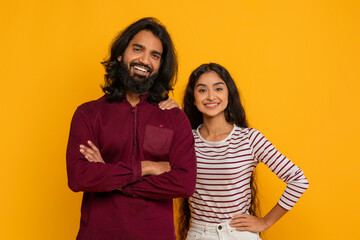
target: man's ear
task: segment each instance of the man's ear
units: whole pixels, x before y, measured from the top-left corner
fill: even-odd
[[[121,62],[122,56],[120,56],[122,55],[118,56],[117,60],[120,62]]]

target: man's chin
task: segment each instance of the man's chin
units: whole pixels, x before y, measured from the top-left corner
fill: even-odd
[[[132,78],[133,80],[138,82],[142,82],[146,81],[149,77],[150,76],[143,76],[135,74],[132,76]]]

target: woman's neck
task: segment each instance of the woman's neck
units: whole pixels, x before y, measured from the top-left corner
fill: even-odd
[[[228,123],[225,118],[225,116],[209,117],[203,116],[204,121],[203,125],[199,130],[199,131],[202,137],[203,138],[208,141],[212,141],[215,142],[220,141],[226,138],[231,132],[233,128],[233,124]]]

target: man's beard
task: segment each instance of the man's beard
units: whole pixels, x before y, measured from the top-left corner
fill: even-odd
[[[150,74],[148,77],[142,76],[135,73],[134,73],[132,77],[130,74],[130,70],[127,66],[122,59],[120,62],[120,67],[118,73],[118,78],[123,81],[126,91],[129,91],[136,94],[140,94],[148,92],[149,90],[153,85],[155,81],[158,76],[157,72],[153,74],[152,73],[152,69],[149,67],[140,63],[131,63],[130,66],[131,67],[135,65],[140,66],[149,70]]]

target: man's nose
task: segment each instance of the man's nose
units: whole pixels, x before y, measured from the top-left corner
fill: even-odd
[[[143,53],[139,60],[140,60],[141,63],[145,65],[149,65],[150,63],[150,54],[148,53]]]

